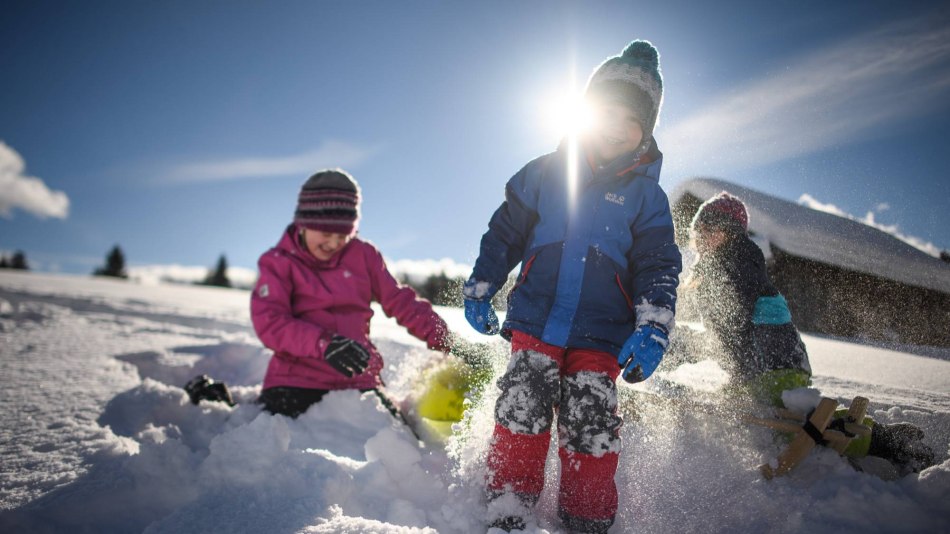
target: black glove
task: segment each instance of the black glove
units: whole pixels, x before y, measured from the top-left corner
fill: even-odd
[[[225,383],[221,382],[217,382],[206,375],[198,375],[187,383],[184,387],[192,403],[197,405],[201,400],[205,400],[223,402],[233,407],[235,403]]]
[[[326,349],[324,359],[336,370],[347,377],[351,377],[355,374],[359,374],[365,371],[371,356],[369,352],[360,344],[352,339],[336,334],[332,339]]]

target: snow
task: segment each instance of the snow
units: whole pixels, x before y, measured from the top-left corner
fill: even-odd
[[[386,263],[389,270],[399,279],[404,279],[413,284],[423,284],[429,277],[443,275],[451,279],[466,279],[473,269],[470,265],[459,263],[449,258],[443,258],[439,260],[391,260],[387,258]]]
[[[145,285],[95,278],[0,271],[0,532],[142,532],[461,533],[486,531],[481,485],[496,391],[491,387],[446,444],[428,436],[420,443],[380,405],[375,396],[351,391],[334,393],[296,420],[264,413],[254,404],[268,356],[250,329],[247,291],[170,285]],[[647,409],[626,417],[618,481],[620,508],[613,532],[950,532],[950,352],[945,349],[876,347],[845,340],[805,335],[818,390],[847,404],[857,394],[871,398],[869,413],[881,422],[909,421],[922,427],[940,462],[928,470],[890,482],[856,471],[829,449],[816,450],[790,475],[766,482],[756,466],[774,460],[781,447],[766,429],[723,422],[714,416]],[[410,409],[424,371],[441,358],[380,313],[373,320],[373,338],[388,360],[384,373],[391,395]],[[190,404],[180,385],[201,372],[228,383],[238,405],[232,408],[220,403]],[[663,378],[703,390],[713,390],[726,376],[709,361],[680,367]],[[526,532],[563,533],[556,515],[555,484],[548,484]],[[472,332],[459,309],[439,308],[449,325],[470,340],[489,340]],[[550,480],[556,480],[555,454],[550,454],[547,469]],[[505,343],[492,341],[500,353]]]
[[[129,278],[137,283],[153,285],[164,282],[184,284],[196,284],[202,282],[216,269],[202,266],[186,266],[175,264],[169,265],[135,265],[127,268]],[[255,284],[258,274],[256,269],[251,269],[231,266],[227,268],[226,274],[233,287],[248,289],[252,288]]]
[[[760,246],[768,242],[793,255],[884,278],[950,294],[950,265],[879,229],[852,219],[813,209],[725,181],[709,178],[697,178],[680,183],[670,196],[671,203],[675,203],[688,192],[703,201],[722,191],[727,191],[745,202],[749,215],[749,229],[756,234]]]

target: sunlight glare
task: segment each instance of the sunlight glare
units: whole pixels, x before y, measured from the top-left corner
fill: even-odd
[[[571,91],[549,101],[546,113],[550,126],[566,142],[567,158],[566,164],[567,166],[568,208],[572,217],[575,213],[576,199],[578,187],[578,162],[580,138],[585,130],[592,125],[592,115],[582,93],[575,91],[572,77]]]
[[[576,79],[572,72],[569,89],[554,97],[547,99],[544,113],[548,128],[566,142],[567,159],[566,163],[567,167],[568,208],[572,217],[575,211],[578,177],[577,173],[580,138],[585,130],[592,125],[592,114],[582,93],[576,89]]]
[[[578,186],[578,144],[579,142],[577,133],[573,133],[567,136],[567,159],[566,163],[567,167],[568,193],[568,199],[569,219],[573,218],[576,211],[576,201]]]
[[[570,218],[574,216],[578,186],[578,167],[581,139],[586,130],[593,126],[593,114],[584,96],[584,85],[579,83],[574,59],[567,62],[570,66],[567,78],[561,89],[549,94],[547,98],[542,98],[538,109],[541,115],[543,126],[548,135],[554,136],[565,144],[566,156],[566,173],[568,196],[568,206]]]
[[[565,93],[547,99],[543,111],[548,129],[561,137],[566,136],[578,135],[590,127],[592,122],[592,115],[582,93],[573,92]]]

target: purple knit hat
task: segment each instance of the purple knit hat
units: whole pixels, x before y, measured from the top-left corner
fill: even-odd
[[[745,205],[741,200],[727,192],[723,191],[702,204],[695,215],[690,225],[691,231],[695,232],[700,227],[729,230],[748,231],[748,213]]]
[[[360,189],[356,181],[347,173],[341,169],[327,169],[316,173],[308,179],[301,189],[293,221],[298,225],[313,230],[351,235],[356,232],[360,215]]]

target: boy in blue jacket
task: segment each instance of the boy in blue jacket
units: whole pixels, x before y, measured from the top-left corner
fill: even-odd
[[[591,74],[585,96],[595,115],[595,125],[580,137],[577,158],[572,158],[566,142],[554,152],[531,161],[507,182],[505,200],[491,218],[472,275],[463,287],[466,317],[476,330],[489,335],[500,333],[512,342],[512,355],[507,371],[497,380],[501,392],[495,407],[495,427],[489,451],[487,489],[490,525],[508,530],[525,527],[525,518],[541,493],[551,427],[557,410],[560,461],[559,514],[568,530],[584,532],[605,532],[613,523],[617,507],[617,492],[614,477],[621,447],[615,381],[619,373],[630,383],[649,378],[662,358],[673,323],[681,255],[676,245],[668,198],[658,183],[662,156],[653,137],[662,101],[662,80],[656,48],[646,41],[634,41],[618,56],[608,58]],[[511,292],[505,324],[499,325],[490,300],[519,261],[522,269]]]

